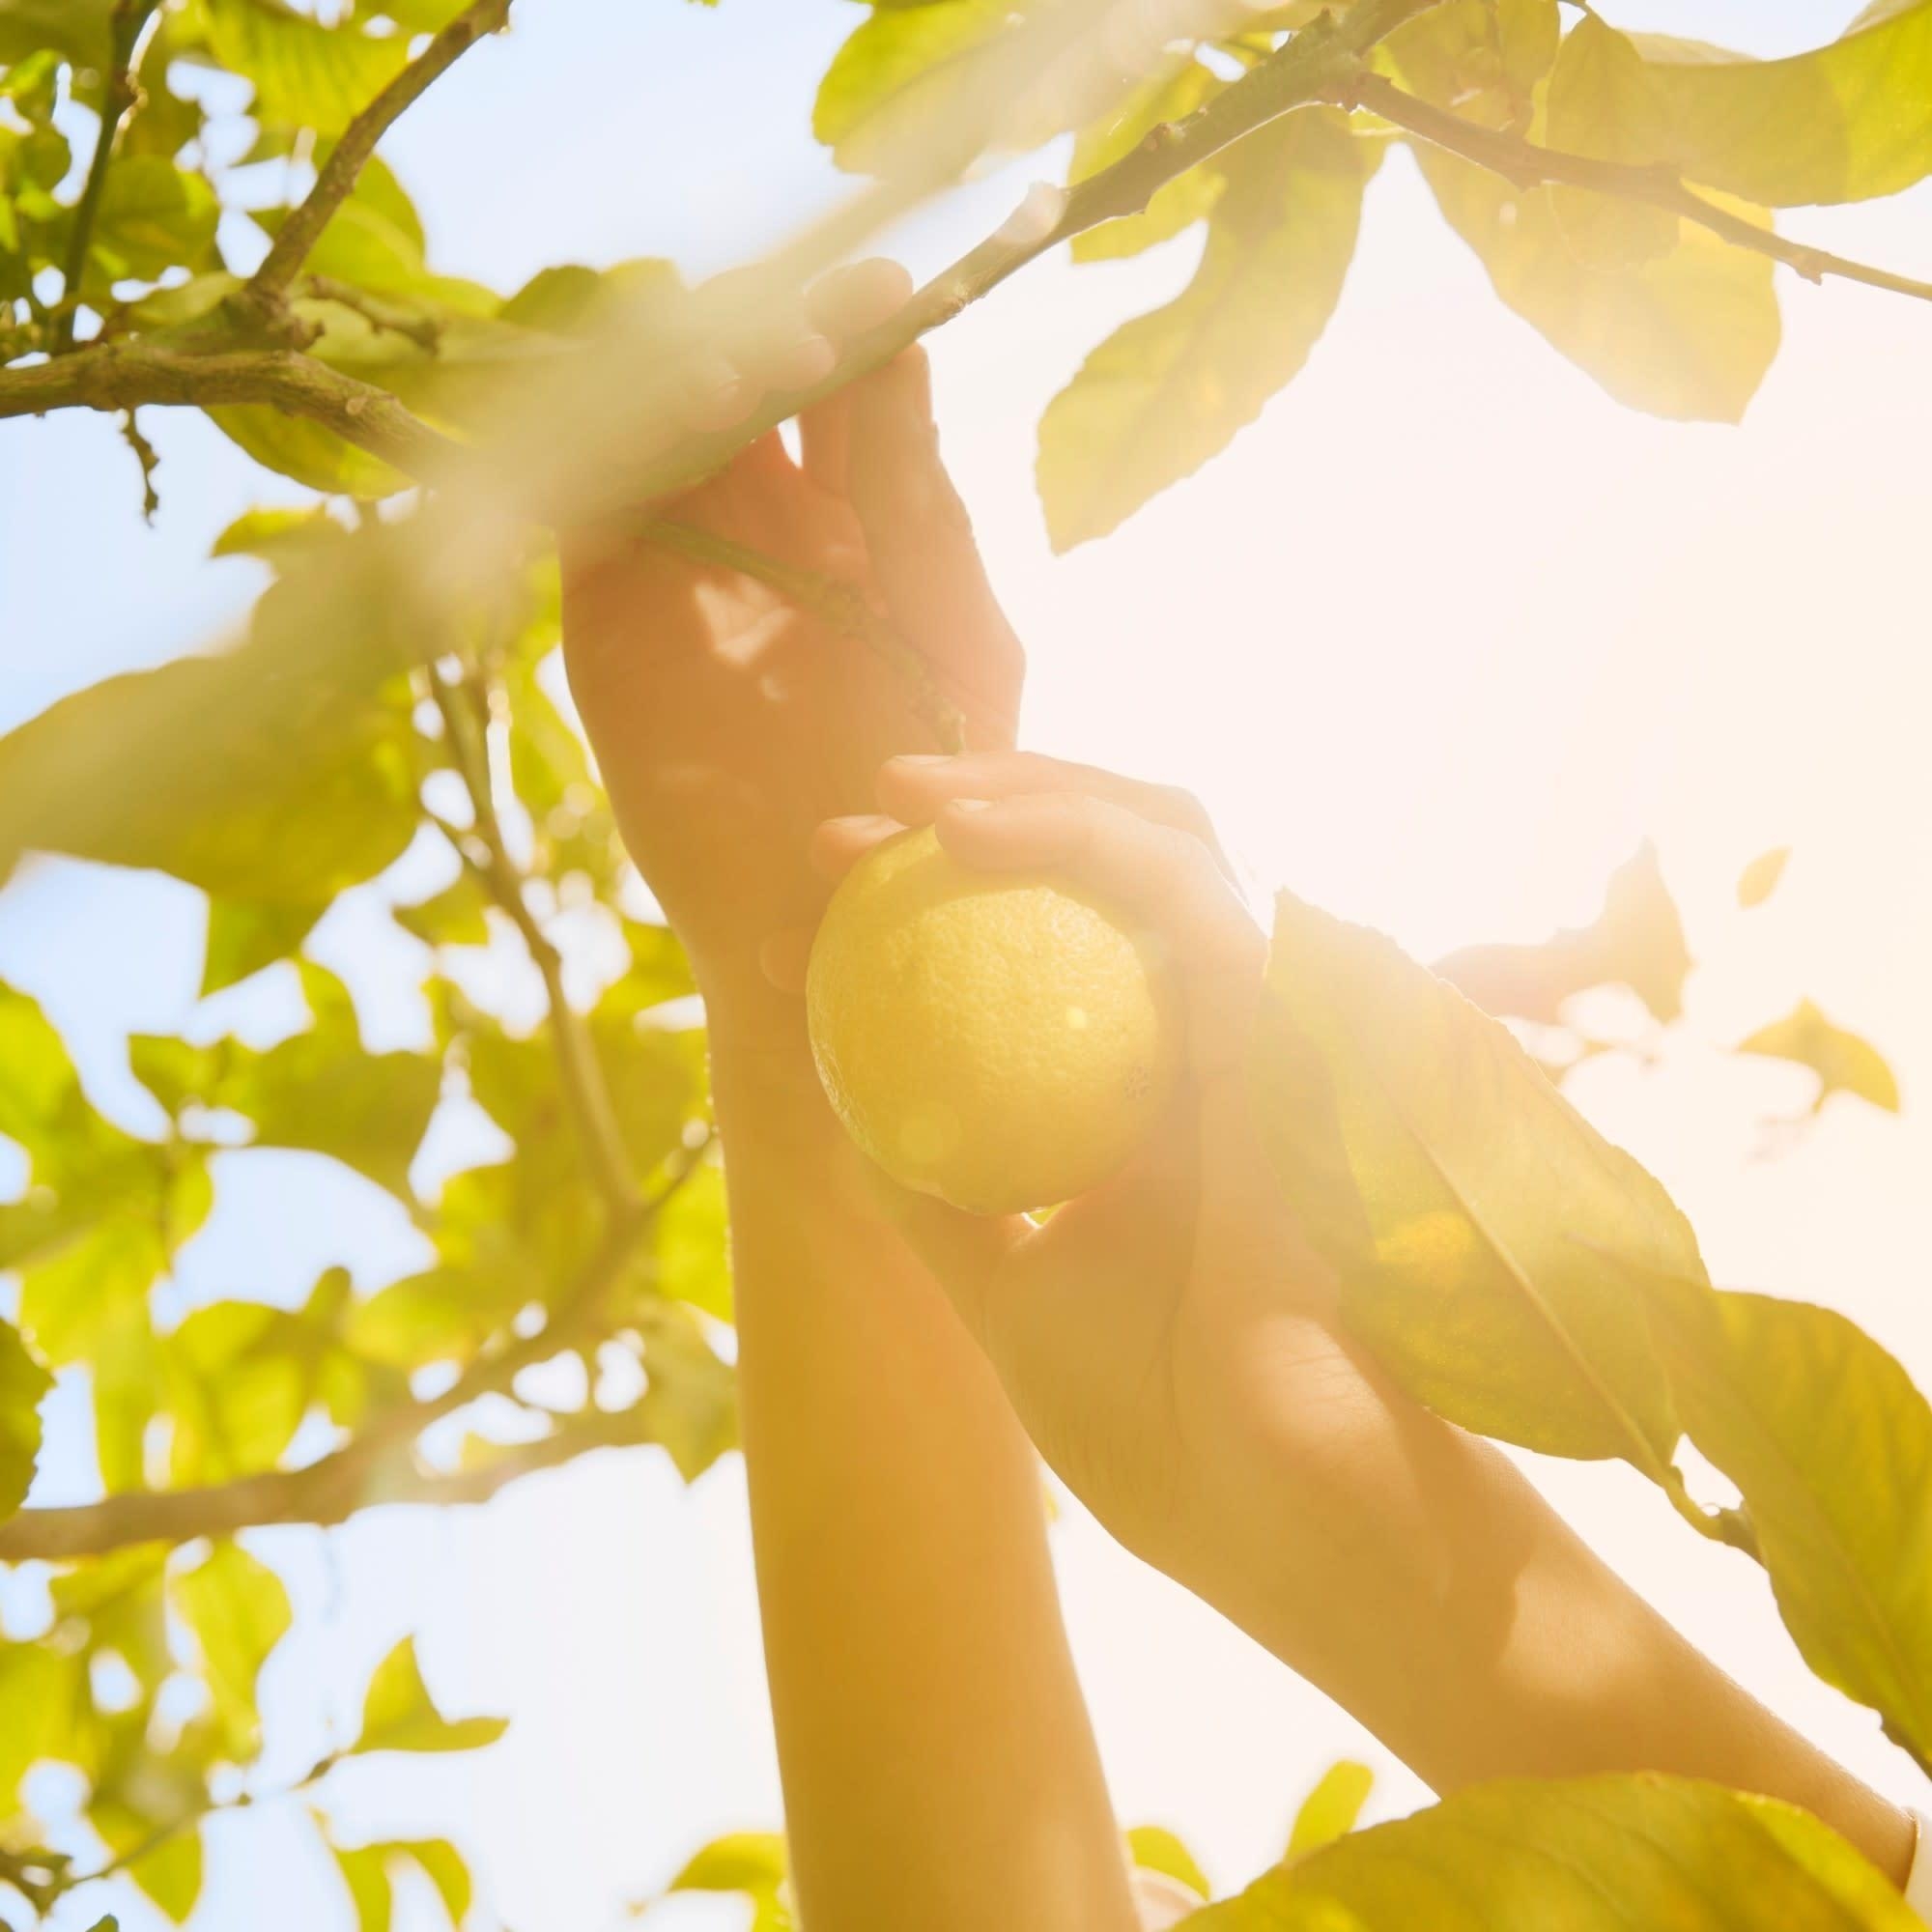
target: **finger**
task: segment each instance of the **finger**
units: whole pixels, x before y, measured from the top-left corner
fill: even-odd
[[[809,317],[803,295],[773,286],[772,277],[758,270],[735,270],[716,277],[697,294],[697,313],[704,318],[708,340],[726,356],[754,396],[806,387],[825,379],[837,361],[835,346]]]
[[[989,1339],[988,1308],[995,1296],[1001,1272],[1016,1248],[1035,1232],[1024,1216],[976,1216],[934,1198],[900,1187],[877,1172],[874,1188],[883,1214],[940,1283],[968,1330],[983,1348]]]
[[[931,403],[928,365],[923,351],[913,347],[849,387],[849,497],[862,525],[874,576],[896,626],[968,712],[979,741],[996,745],[1010,743],[1024,661],[1020,645],[994,598],[965,511],[941,460]]]
[[[1187,1030],[1187,1053],[1195,1077],[1205,1080],[1243,1065],[1265,958],[1265,941],[1229,879],[1199,838],[1142,816],[1118,803],[1078,792],[1017,794],[997,801],[954,800],[934,820],[941,846],[964,865],[991,870],[1047,871],[1094,894],[1140,929],[1179,979]]]
[[[882,814],[863,814],[831,818],[817,825],[808,846],[809,863],[819,877],[836,884],[864,855],[888,838],[906,829],[898,820]]]
[[[910,298],[915,283],[903,266],[887,258],[876,258],[830,271],[807,292],[805,306],[808,319],[841,354],[854,340],[890,320]],[[814,483],[829,493],[843,497],[848,491],[850,433],[849,395],[844,387],[800,412],[802,467]]]
[[[808,319],[821,332],[841,346],[852,338],[883,324],[903,307],[913,293],[913,277],[898,262],[881,256],[834,270],[819,278],[806,294],[804,307]]]
[[[734,363],[716,348],[696,350],[680,365],[678,379],[672,389],[673,409],[680,425],[694,433],[708,434],[728,430],[749,414],[758,399],[758,391],[746,382]]]
[[[1126,778],[1100,768],[1024,752],[989,752],[953,756],[910,754],[893,758],[881,770],[875,789],[884,809],[908,824],[930,823],[948,802],[960,798],[995,799],[1041,793],[1081,793],[1116,804],[1153,823],[1167,825],[1203,841],[1231,881],[1236,875],[1220,845],[1209,815],[1195,796],[1183,789]]]

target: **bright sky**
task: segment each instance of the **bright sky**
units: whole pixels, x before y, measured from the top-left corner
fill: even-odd
[[[1694,1218],[1718,1277],[1844,1307],[1932,1379],[1932,1285],[1921,1223],[1932,1147],[1932,830],[1927,552],[1930,315],[1893,297],[1783,279],[1788,344],[1743,431],[1673,427],[1624,412],[1501,308],[1400,156],[1371,189],[1362,249],[1338,319],[1300,380],[1224,458],[1100,545],[1052,560],[1030,482],[1034,424],[1088,347],[1184,278],[1190,243],[1117,269],[1039,265],[935,340],[942,425],[999,584],[1033,655],[1028,742],[1196,787],[1264,878],[1391,930],[1420,955],[1588,918],[1610,867],[1654,835],[1699,956],[1687,1024],[1651,1066],[1608,1057],[1574,1082],[1574,1097],[1660,1174]],[[351,1710],[372,1662],[407,1627],[450,1707],[511,1713],[510,1738],[488,1755],[330,1787],[344,1830],[447,1829],[474,1853],[505,1919],[526,1932],[607,1927],[711,1833],[778,1818],[739,1468],[732,1461],[685,1492],[659,1458],[631,1455],[528,1483],[481,1514],[381,1514],[332,1535],[266,1535],[255,1547],[288,1567],[308,1613],[268,1680],[289,1769],[307,1762],[324,1709]],[[508,286],[544,263],[661,253],[702,274],[777,237],[838,187],[807,128],[810,85],[858,11],[831,0],[523,0],[513,40],[481,50],[396,138],[393,158],[425,211],[439,266]],[[1055,1530],[1069,1620],[1123,1820],[1174,1825],[1231,1888],[1276,1857],[1293,1804],[1331,1757],[1356,1752],[1382,1771],[1378,1816],[1419,1803],[1421,1790],[1347,1719],[1069,1509]],[[212,535],[265,491],[250,465],[197,417],[156,417],[164,513],[143,530],[132,466],[102,419],[9,426],[0,459],[1,724],[93,678],[199,643],[254,594],[253,565],[203,561]],[[103,1103],[131,1124],[153,1124],[124,1068],[125,1032],[180,1025],[200,962],[197,895],[165,882],[58,867],[0,898],[0,972],[48,1001]],[[1912,1785],[1873,1720],[1807,1677],[1748,1565],[1693,1540],[1627,1471],[1540,1464],[1537,1477],[1616,1564],[1737,1675],[1888,1790]],[[259,1155],[184,1259],[179,1296],[296,1295],[337,1260],[373,1285],[409,1260],[401,1213],[306,1157]],[[1906,1089],[1902,1121],[1839,1098],[1791,1151],[1764,1159],[1762,1122],[1808,1100],[1808,1075],[1717,1051],[1804,995],[1882,1046]],[[339,1926],[342,1909],[285,1824],[261,1815],[216,1833],[203,1927],[257,1924],[265,1897],[289,1932]],[[1796,213],[1791,231],[1932,275],[1932,192],[1864,210]],[[1778,52],[1836,31],[1835,8],[1705,0],[1667,9],[1676,31]],[[903,244],[931,268],[1000,218],[1040,161],[976,186]],[[411,967],[376,911],[344,908],[316,945],[367,987]],[[1779,842],[1797,853],[1769,907],[1734,909],[1738,868]],[[696,1903],[663,1915],[675,1932],[734,1922]],[[375,996],[372,1027],[408,1029],[409,1002]],[[84,1472],[54,1469],[45,1501],[78,1493]],[[273,995],[229,1009],[270,1022]]]

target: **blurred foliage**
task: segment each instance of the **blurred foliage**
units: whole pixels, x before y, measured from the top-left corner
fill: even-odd
[[[442,1713],[406,1638],[373,1671],[360,1720],[291,1785],[270,1778],[259,1693],[298,1617],[262,1525],[334,1522],[365,1504],[465,1505],[592,1449],[661,1453],[689,1480],[734,1440],[723,1198],[688,968],[629,866],[557,675],[557,567],[540,543],[515,554],[512,595],[432,611],[395,554],[415,512],[402,472],[331,428],[251,402],[209,412],[239,447],[316,498],[242,517],[213,547],[270,575],[240,645],[98,683],[0,739],[1,880],[40,851],[172,875],[208,900],[203,995],[280,984],[304,1016],[268,1046],[225,1030],[226,1006],[127,1043],[152,1123],[109,1118],[36,1002],[0,985],[0,1132],[25,1169],[0,1214],[0,1561],[27,1564],[45,1599],[0,1623],[0,1919],[47,1910],[100,1871],[122,1872],[170,1919],[195,1908],[210,1815],[302,1795],[361,1932],[387,1932],[399,1885],[428,1884],[455,1926],[479,1915],[464,1851],[440,1839],[335,1840],[326,1783],[350,1756],[486,1748],[503,1720]],[[1582,1122],[1498,1020],[1575,1035],[1577,996],[1626,986],[1659,1028],[1680,1024],[1690,955],[1649,848],[1616,874],[1597,921],[1540,945],[1472,949],[1427,972],[1383,941],[1284,898],[1262,1076],[1275,1155],[1312,1233],[1345,1276],[1350,1318],[1409,1389],[1466,1425],[1556,1453],[1631,1460],[1702,1530],[1759,1555],[1804,1657],[1922,1761],[1932,1752],[1932,1417],[1901,1367],[1837,1315],[1709,1287],[1690,1231],[1657,1180]],[[1525,187],[1362,113],[1321,104],[1253,130],[1074,242],[1083,263],[1200,239],[1182,293],[1098,346],[1042,419],[1037,480],[1056,545],[1097,537],[1218,452],[1301,369],[1337,305],[1377,166],[1401,142],[1505,302],[1616,398],[1670,417],[1735,420],[1752,398],[1779,340],[1771,262],[1657,208],[1569,185]],[[458,0],[0,0],[0,383],[94,343],[189,355],[260,343],[239,304],[246,275],[359,115],[460,12]],[[1932,173],[1932,0],[1878,0],[1836,41],[1772,62],[1560,14],[1554,0],[1441,0],[1374,51],[1375,72],[1477,128],[1676,177],[1745,215],[1892,194]],[[1337,1765],[1306,1802],[1282,1866],[1195,1923],[1397,1931],[1474,1914],[1488,1926],[1758,1925],[1901,1927],[1898,1903],[1844,1847],[1796,1813],[1711,1789],[1639,1777],[1492,1788],[1356,1834],[1368,1773]],[[874,0],[822,78],[812,125],[844,168],[895,172],[952,117],[961,153],[1071,135],[1071,182],[1149,152],[1323,14],[1298,1],[1179,40],[1050,47],[1016,98],[987,94],[985,63],[1052,10],[974,0]],[[507,294],[440,272],[410,191],[372,158],[314,241],[279,322],[311,358],[464,434],[622,298],[676,286],[668,263],[553,267]],[[177,1255],[266,1150],[328,1164],[403,1209],[425,1244],[420,1267],[369,1289],[330,1266],[290,1306],[244,1298],[181,1306]],[[343,903],[380,906],[411,949],[386,995],[419,996],[428,1020],[416,1044],[372,1048],[351,989],[309,953],[312,934]],[[1898,1088],[1877,1051],[1806,1003],[1742,1042],[1894,1112]],[[742,1893],[760,1932],[791,1925],[781,1838],[748,1833],[707,1846],[670,1889]],[[472,1105],[503,1138],[500,1154],[445,1176],[424,1142]],[[1675,1467],[1684,1434],[1738,1487],[1738,1508],[1702,1510]],[[22,1509],[41,1462],[99,1475],[96,1502]],[[1206,1895],[1186,1846],[1151,1826],[1130,1836],[1135,1858]],[[1737,888],[1748,907],[1776,888],[1785,853],[1754,861]],[[81,796],[63,775],[139,771],[139,810],[117,784]],[[543,1015],[481,995],[534,974]]]

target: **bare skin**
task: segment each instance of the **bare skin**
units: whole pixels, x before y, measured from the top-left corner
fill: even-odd
[[[1058,1614],[1028,1439],[1122,1542],[1197,1592],[1352,1711],[1440,1792],[1491,1776],[1647,1768],[1703,1776],[1805,1804],[1902,1883],[1913,1855],[1912,1822],[1750,1699],[1598,1561],[1500,1454],[1402,1398],[1334,1322],[1332,1283],[1305,1246],[1268,1176],[1238,1075],[1265,951],[1198,805],[1174,791],[1011,750],[1023,665],[939,461],[923,357],[913,351],[806,419],[799,466],[769,437],[668,513],[862,585],[927,661],[968,721],[968,753],[938,758],[891,669],[739,578],[588,538],[567,559],[566,636],[572,680],[634,855],[690,951],[708,1002],[718,1102],[729,1158],[746,1437],[765,1633],[801,1910],[815,1932],[914,1922],[938,1932],[1115,1932],[1133,1923],[1113,1823]],[[1108,895],[1164,937],[1184,977],[1190,1079],[1170,1122],[1129,1171],[1037,1226],[971,1217],[892,1189],[843,1141],[811,1074],[798,992],[805,947],[832,882],[881,836],[924,823],[970,867],[1056,870]],[[813,298],[815,327],[833,340],[874,322],[906,289],[890,265],[867,265]],[[756,367],[728,376],[720,412],[748,408],[779,376]]]

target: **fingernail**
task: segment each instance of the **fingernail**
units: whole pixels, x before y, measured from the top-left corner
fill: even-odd
[[[990,808],[992,801],[973,798],[960,798],[949,802],[948,810],[956,813],[975,813],[984,811]]]
[[[830,375],[837,362],[837,352],[831,341],[821,334],[813,333],[791,345],[779,359],[781,386],[802,388],[812,386]]]
[[[950,754],[910,753],[895,755],[889,762],[896,767],[923,768],[942,765],[953,762]]]

